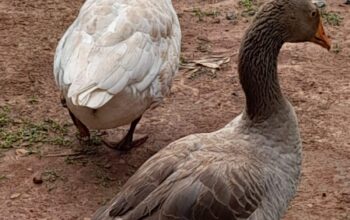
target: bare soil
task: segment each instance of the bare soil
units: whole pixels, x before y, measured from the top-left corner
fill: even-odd
[[[221,1],[173,0],[179,16],[183,32],[182,57],[184,61],[215,55],[230,57],[231,61],[215,73],[205,70],[192,74],[181,70],[175,80],[171,94],[160,107],[146,113],[136,131],[138,136],[149,134],[149,139],[143,146],[133,149],[129,153],[120,155],[99,144],[83,150],[75,137],[75,129],[66,111],[60,104],[58,91],[54,83],[52,70],[55,48],[59,39],[78,13],[83,0],[1,0],[0,5],[0,151],[0,219],[8,220],[21,219],[86,219],[99,207],[114,196],[125,182],[145,160],[172,141],[192,133],[210,132],[222,127],[243,110],[244,98],[237,77],[237,54],[242,35],[252,18],[248,15],[242,17],[243,6],[232,0]],[[297,195],[283,220],[350,220],[350,214],[350,26],[350,6],[341,5],[343,0],[329,0],[329,11],[337,12],[343,19],[338,26],[326,24],[326,30],[333,40],[334,49],[330,52],[310,43],[285,45],[279,57],[280,80],[285,94],[295,107],[299,119],[304,149],[302,180]],[[118,139],[127,131],[127,126],[109,131],[109,136]],[[33,177],[40,177],[44,183],[34,184]],[[227,13],[237,15],[233,21],[227,19]]]

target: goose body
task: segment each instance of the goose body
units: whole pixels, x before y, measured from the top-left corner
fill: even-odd
[[[69,109],[71,113],[87,127],[93,129],[104,129],[113,128],[130,123],[143,114],[145,110],[158,104],[170,89],[172,80],[178,68],[180,50],[181,32],[177,16],[170,0],[87,0],[82,7],[77,18],[65,33],[59,43],[55,54],[54,71],[54,76]]]
[[[254,220],[277,220],[282,217],[295,193],[300,179],[302,156],[302,148],[297,119],[292,106],[282,94],[277,77],[277,60],[279,52],[284,42],[293,42],[312,41],[329,49],[329,39],[325,36],[317,8],[307,0],[272,0],[264,5],[246,33],[240,49],[238,68],[240,79],[246,98],[246,106],[243,112],[223,128],[212,133],[194,134],[175,141],[146,161],[127,182],[115,198],[107,205],[99,209],[93,216],[93,220]]]
[[[266,121],[258,126],[251,127],[251,123],[241,114],[224,128],[212,133],[196,134],[188,136],[172,143],[147,161],[128,181],[116,198],[107,206],[102,208],[95,213],[93,219],[98,220],[154,220],[173,220],[177,219],[206,220],[232,220],[236,219],[265,220],[279,219],[288,206],[289,201],[295,193],[300,176],[301,156],[301,143],[294,111],[289,107],[276,114],[275,118]],[[272,126],[281,122],[282,126]],[[293,123],[289,122],[292,117]]]

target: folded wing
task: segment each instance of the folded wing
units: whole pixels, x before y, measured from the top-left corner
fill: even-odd
[[[92,219],[148,220],[156,219],[163,220],[188,219],[195,220],[240,219],[248,219],[260,207],[264,194],[264,180],[261,174],[258,167],[249,167],[249,169],[243,166],[231,166],[227,163],[215,163],[203,168],[203,165],[199,164],[188,169],[184,168],[175,168],[179,165],[171,163],[154,163],[156,166],[145,169],[147,173],[136,173],[128,182],[116,198],[110,205],[99,210]],[[155,175],[164,175],[160,178],[150,178]],[[198,169],[197,173],[191,169]],[[148,181],[152,179],[161,181]],[[169,160],[169,157],[163,161]],[[163,167],[168,164],[169,166]]]

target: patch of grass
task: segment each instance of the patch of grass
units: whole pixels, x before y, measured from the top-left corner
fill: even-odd
[[[336,54],[340,53],[342,50],[341,46],[337,43],[335,43],[332,48],[331,51]]]
[[[182,64],[186,62],[186,58],[184,56],[183,57],[181,53],[179,60],[180,60],[180,64]]]
[[[340,26],[341,23],[344,18],[342,17],[341,16],[338,12],[334,12],[330,11],[331,12],[323,11],[321,13],[322,17],[325,21],[328,24],[332,26]]]
[[[197,71],[192,73],[191,74],[188,78],[192,80],[196,79],[202,76],[203,75],[208,75],[211,79],[215,79],[217,77],[216,72],[215,70],[210,70],[203,68],[202,68]]]
[[[30,97],[28,101],[30,105],[31,104],[34,105],[32,104],[37,104],[39,102],[37,97],[34,95]]]
[[[58,137],[54,137],[50,138],[49,142],[54,145],[62,146],[66,146],[71,144],[73,142],[69,139],[71,138],[60,136],[56,136]]]
[[[13,120],[4,113],[0,113],[1,117],[2,126],[0,126],[0,149],[8,149],[23,145],[30,147],[34,144],[43,143],[64,146],[68,145],[72,142],[67,138],[68,134],[67,124],[62,125],[52,120],[45,120],[42,122],[34,122],[27,120],[23,120],[18,124],[14,126],[12,122]],[[32,151],[35,152],[35,150]]]
[[[56,181],[56,180],[60,178],[60,176],[55,172],[57,171],[49,170],[47,171],[46,171],[42,173],[42,177],[43,181],[47,182],[51,182],[52,183]]]
[[[95,134],[92,134],[90,137],[90,145],[93,146],[100,146],[102,143],[102,137]]]
[[[216,9],[215,9],[208,11],[204,12],[205,16],[212,17],[216,17],[220,16],[221,12]]]
[[[19,134],[16,132],[12,133],[12,132],[1,131],[0,134],[1,139],[0,144],[0,148],[4,149],[8,149],[12,148],[14,143],[18,142],[21,138]]]
[[[104,170],[100,171],[98,170],[95,175],[98,180],[98,184],[99,184],[104,187],[110,187],[112,182],[114,182],[118,179],[114,178],[112,178],[108,176]]]
[[[251,10],[252,9],[254,5],[252,0],[240,0],[239,4],[240,3],[246,10]]]
[[[3,175],[0,175],[0,181],[7,179],[8,179],[7,176]]]
[[[222,13],[216,9],[215,9],[208,11],[203,11],[199,8],[194,8],[192,11],[193,15],[197,17],[198,17],[198,21],[203,21],[204,19],[204,17],[215,17],[213,18],[217,17]]]
[[[244,7],[244,9],[242,15],[242,16],[246,17],[247,16],[251,16],[255,15],[255,14],[257,10],[257,6],[255,4],[255,0],[240,0],[239,3],[240,5]]]
[[[197,46],[196,49],[201,52],[209,52],[211,51],[211,47],[209,43],[207,42],[200,41]]]
[[[3,107],[1,108],[0,109],[0,128],[10,125],[12,122],[12,121],[9,115],[10,110],[9,107]]]
[[[66,164],[71,165],[73,164],[76,165],[86,166],[89,162],[88,158],[85,156],[69,156],[65,157],[65,160],[64,160]]]

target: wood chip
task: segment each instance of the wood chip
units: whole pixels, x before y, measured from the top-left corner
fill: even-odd
[[[15,199],[21,196],[21,193],[15,193],[11,195],[10,198],[11,199]]]

